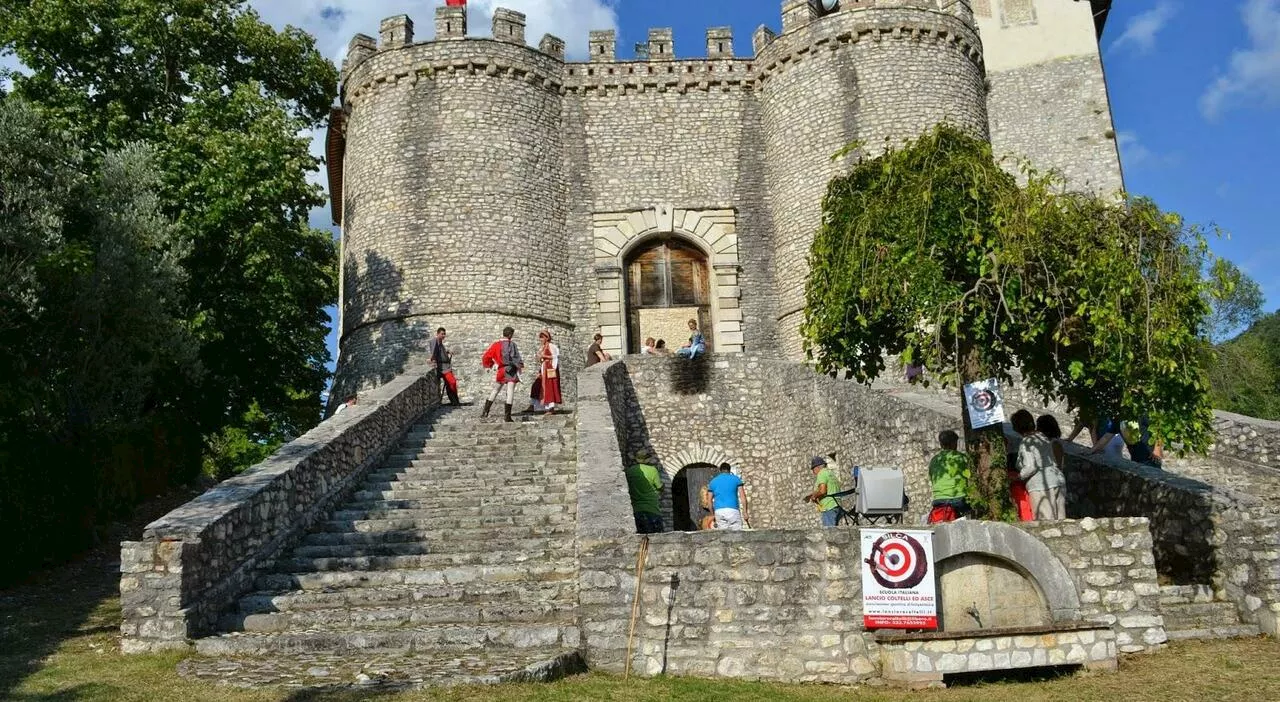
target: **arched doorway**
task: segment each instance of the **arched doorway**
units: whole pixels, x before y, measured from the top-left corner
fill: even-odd
[[[699,531],[699,523],[706,512],[699,504],[699,497],[701,490],[718,473],[718,468],[710,464],[694,464],[686,466],[677,472],[672,482],[672,501],[673,519],[672,523],[674,531]]]
[[[709,269],[706,255],[699,248],[671,235],[655,239],[636,249],[627,259],[625,269],[627,324],[627,353],[638,353],[645,338],[664,339],[672,352],[677,349],[689,338],[687,320],[696,319],[706,338],[707,350],[711,351],[713,342]]]

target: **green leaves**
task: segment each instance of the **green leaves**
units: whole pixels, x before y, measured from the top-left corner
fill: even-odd
[[[804,333],[811,358],[820,371],[850,369],[860,381],[872,381],[884,366],[883,355],[906,352],[908,362],[926,365],[933,377],[945,383],[1020,370],[1024,382],[1047,399],[1061,399],[1090,415],[1151,418],[1158,439],[1204,451],[1212,440],[1211,411],[1206,392],[1206,336],[1211,301],[1227,299],[1240,277],[1210,255],[1203,233],[1143,198],[1122,202],[1064,191],[1060,178],[1023,167],[1026,185],[1021,187],[994,161],[988,144],[943,125],[912,143],[855,164],[848,174],[833,179],[824,202],[824,219],[812,245]],[[1250,310],[1248,294],[1234,309]]]
[[[240,0],[0,0],[0,48],[14,51],[27,68],[14,79],[14,92],[30,101],[48,122],[88,149],[91,165],[102,169],[104,155],[134,143],[145,144],[155,155],[155,195],[179,245],[170,252],[183,273],[182,290],[167,300],[197,342],[201,373],[196,381],[165,401],[185,405],[188,417],[209,437],[240,424],[252,406],[272,418],[273,426],[299,425],[297,392],[306,396],[308,422],[316,421],[329,358],[324,342],[328,321],[324,308],[336,300],[336,248],[329,233],[309,227],[308,212],[325,203],[322,191],[307,179],[320,166],[303,135],[325,121],[336,94],[337,70],[316,49],[313,38],[296,29],[273,30]]]

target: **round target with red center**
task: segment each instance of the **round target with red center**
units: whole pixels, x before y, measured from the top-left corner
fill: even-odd
[[[886,588],[899,589],[913,588],[923,580],[928,571],[927,559],[923,545],[909,535],[898,532],[890,532],[882,536],[874,542],[868,563],[873,576],[880,585]]]

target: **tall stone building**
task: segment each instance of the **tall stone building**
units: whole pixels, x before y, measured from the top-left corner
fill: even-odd
[[[800,359],[806,258],[828,180],[850,164],[831,156],[854,140],[873,150],[947,122],[992,141],[997,151],[1063,171],[1073,186],[1110,192],[1123,186],[1098,42],[1111,0],[843,0],[829,12],[820,1],[784,0],[779,33],[762,24],[752,37],[752,56],[735,56],[731,29],[707,29],[705,58],[678,58],[671,29],[653,29],[640,59],[619,59],[614,31],[591,32],[587,62],[566,61],[564,41],[549,35],[528,47],[523,14],[497,9],[490,38],[469,37],[464,7],[437,7],[433,41],[414,42],[414,22],[404,15],[383,20],[379,39],[356,35],[342,68],[342,105],[333,114],[328,149],[335,221],[343,226],[341,348],[335,397],[387,381],[415,358],[437,326],[448,327],[463,384],[478,382],[481,349],[509,323],[531,348],[535,330],[549,328],[561,344],[569,393],[586,344],[599,331],[612,355],[637,351],[645,337],[664,338],[672,348],[685,342],[687,319],[699,319],[714,353],[746,352]]]

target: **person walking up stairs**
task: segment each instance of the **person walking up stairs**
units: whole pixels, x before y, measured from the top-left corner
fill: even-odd
[[[496,424],[482,423],[450,407],[411,429],[398,448],[369,474],[354,495],[256,579],[256,588],[221,619],[224,633],[195,641],[198,656],[183,663],[180,671],[190,677],[243,684],[335,685],[378,684],[392,686],[552,679],[582,669],[577,625],[576,498],[576,435],[569,416]]]

